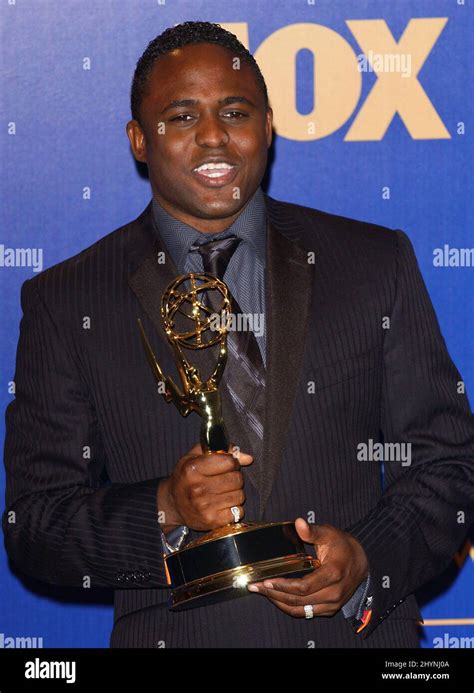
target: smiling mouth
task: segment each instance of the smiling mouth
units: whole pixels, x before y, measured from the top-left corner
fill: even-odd
[[[193,169],[193,174],[197,179],[208,187],[219,187],[228,183],[234,178],[237,168],[237,166],[233,164],[229,164],[225,162],[215,162],[203,164],[200,166]]]

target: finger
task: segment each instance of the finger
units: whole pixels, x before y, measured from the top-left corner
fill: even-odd
[[[246,466],[252,463],[254,459],[253,456],[240,450],[240,448],[234,444],[230,444],[227,453],[211,453],[212,455],[217,454],[221,455],[223,454],[230,455],[239,462],[240,466]],[[198,456],[203,456],[204,452],[200,443],[196,443],[183,457],[187,459]],[[208,461],[210,456],[209,453],[206,453],[206,461]]]
[[[213,497],[211,502],[213,507],[214,507],[218,510],[222,510],[229,509],[234,506],[242,506],[245,501],[245,494],[243,490],[239,490],[231,493],[219,494]]]
[[[219,526],[222,526],[235,523],[235,518],[229,507],[220,511],[219,516]],[[242,505],[235,505],[230,507],[236,507],[239,512],[239,523],[245,515],[244,509]]]
[[[271,589],[281,593],[290,594],[301,596],[318,593],[322,589],[330,587],[338,582],[334,577],[331,570],[326,566],[321,566],[301,578],[271,578],[273,579],[252,583],[259,587]]]
[[[269,598],[293,607],[302,606],[309,603],[318,604],[316,603],[326,601],[318,598],[318,593],[314,593],[309,591],[304,593],[300,591],[296,592],[286,591],[270,588],[261,583],[258,583],[248,587],[249,591],[255,591],[254,588],[257,587],[259,593]]]
[[[302,606],[291,606],[283,602],[273,598],[269,598],[271,602],[285,613],[296,618],[306,618],[306,614],[304,608],[306,604]],[[312,604],[308,602],[313,608],[313,617],[320,616],[332,616],[339,610],[331,604]]]
[[[313,543],[313,536],[312,525],[308,524],[305,519],[300,517],[295,520],[295,527],[299,536],[304,542],[309,543]]]
[[[312,612],[314,617],[332,616],[340,609],[332,604],[312,604],[308,603],[313,607]],[[303,606],[296,607],[285,607],[290,609],[290,615],[297,618],[306,618],[306,613]]]
[[[315,544],[322,541],[328,537],[328,526],[316,524],[309,524],[304,518],[300,517],[295,520],[295,527],[300,538],[306,543]]]
[[[240,467],[239,461],[231,455],[227,453],[212,453],[208,455],[197,457],[190,461],[191,466],[193,470],[204,476],[213,476],[227,473],[233,471],[238,471]]]
[[[233,445],[229,446],[229,451],[234,458],[238,460],[241,466],[247,466],[253,462],[253,456],[244,452],[237,446]]]
[[[215,477],[212,481],[212,485],[211,492],[217,495],[238,491],[244,487],[244,478],[241,472],[233,471]]]
[[[347,601],[339,585],[333,585],[318,592],[314,593],[309,593],[304,595],[285,592],[275,589],[273,589],[257,584],[258,592],[271,599],[279,601],[293,607],[302,606],[309,604],[320,605],[322,604],[329,605],[337,610]],[[249,587],[250,592],[254,590]]]

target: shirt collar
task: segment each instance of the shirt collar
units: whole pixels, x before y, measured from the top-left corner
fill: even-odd
[[[190,245],[195,242],[199,244],[233,235],[235,235],[248,243],[261,263],[265,268],[266,224],[266,206],[262,190],[260,186],[249,200],[233,223],[226,229],[217,233],[204,233],[170,215],[154,197],[152,203],[153,219],[156,232],[160,235],[178,270],[184,273],[184,266]]]

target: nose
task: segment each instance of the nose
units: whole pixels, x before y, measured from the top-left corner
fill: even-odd
[[[212,114],[201,115],[196,132],[196,142],[199,146],[208,147],[219,147],[227,144],[229,140],[229,137],[224,123],[216,116]]]

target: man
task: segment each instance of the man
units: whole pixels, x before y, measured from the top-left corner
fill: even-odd
[[[6,462],[8,490],[3,524],[8,555],[26,572],[53,584],[114,588],[115,618],[111,647],[417,647],[420,615],[413,592],[446,567],[472,522],[474,432],[466,395],[458,394],[460,377],[448,354],[408,238],[404,233],[271,199],[261,189],[272,133],[272,115],[263,78],[254,60],[233,35],[210,23],[188,22],[165,31],[150,44],[137,65],[132,88],[132,117],[126,128],[135,158],[147,164],[154,198],[138,219],[106,236],[85,251],[26,282],[22,288],[22,319],[16,371],[16,399],[7,409]],[[224,419],[240,454],[203,455],[198,443],[200,418],[183,418],[157,394],[140,342],[135,320],[140,317],[165,374],[173,372],[173,359],[159,319],[159,302],[166,287],[178,274],[212,268],[223,277],[242,313],[264,316],[265,329],[242,340],[232,333],[223,396]],[[304,577],[274,579],[253,585],[254,594],[207,607],[171,613],[162,554],[234,519],[235,514],[249,520],[296,520],[297,532],[322,565]],[[376,443],[410,451],[393,461],[385,458],[383,483],[379,456],[361,460],[360,449]]]

